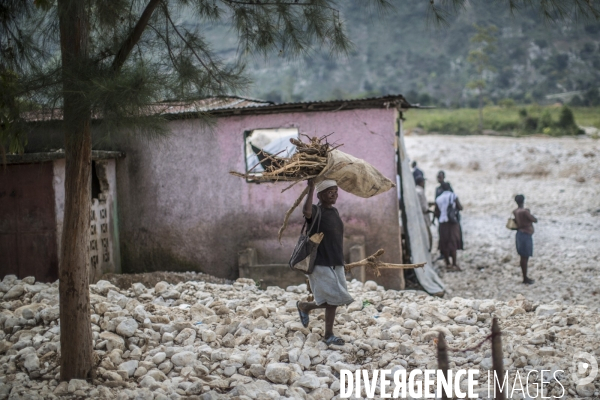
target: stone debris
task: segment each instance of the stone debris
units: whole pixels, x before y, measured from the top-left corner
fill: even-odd
[[[149,288],[137,283],[125,291],[103,280],[90,287],[93,342],[98,361],[95,380],[89,382],[78,380],[60,383],[60,345],[58,311],[58,283],[48,284],[8,276],[1,282],[0,339],[0,399],[104,398],[109,399],[339,399],[341,370],[380,369],[396,370],[433,369],[437,367],[435,340],[442,331],[452,349],[465,349],[476,345],[490,333],[491,319],[496,315],[501,321],[505,368],[512,377],[518,370],[523,377],[532,369],[549,371],[546,396],[560,396],[561,390],[556,378],[565,388],[564,399],[576,397],[599,398],[600,378],[590,384],[578,385],[573,380],[573,354],[582,351],[597,357],[600,353],[600,320],[598,312],[583,306],[564,305],[559,301],[543,305],[520,296],[508,301],[463,299],[459,297],[440,299],[421,292],[385,290],[373,282],[348,282],[349,291],[356,301],[347,307],[339,307],[334,331],[347,342],[344,346],[327,347],[322,341],[324,312],[313,311],[308,329],[299,324],[295,303],[307,295],[305,285],[287,288],[269,287],[262,292],[250,279],[239,279],[231,285],[192,281],[172,285],[162,281]],[[450,368],[480,369],[480,396],[485,397],[488,370],[492,366],[490,344],[484,344],[478,351],[450,352]]]

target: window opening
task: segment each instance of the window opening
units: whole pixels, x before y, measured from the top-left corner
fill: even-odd
[[[272,166],[272,160],[267,156],[289,157],[295,152],[296,148],[290,141],[291,137],[298,139],[298,128],[275,128],[273,129],[258,129],[245,132],[245,146],[246,168],[246,173],[260,176],[268,167]]]
[[[92,167],[91,188],[91,194],[92,200],[94,199],[98,199],[101,192],[100,180],[99,179],[96,169],[96,162],[92,160]]]

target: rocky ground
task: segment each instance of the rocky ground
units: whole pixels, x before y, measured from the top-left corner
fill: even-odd
[[[191,281],[173,285],[161,281],[151,288],[137,282],[127,289],[121,289],[104,280],[91,286],[91,315],[95,353],[98,357],[97,376],[92,382],[77,380],[59,383],[58,357],[60,353],[58,294],[57,284],[36,283],[33,278],[18,280],[13,276],[6,276],[1,284],[0,341],[0,398],[21,399],[89,398],[118,399],[338,399],[340,390],[339,371],[343,369],[397,369],[436,368],[436,350],[434,339],[443,331],[451,348],[465,349],[477,344],[489,334],[492,315],[501,319],[505,366],[512,381],[517,371],[523,377],[531,370],[547,370],[544,395],[567,399],[582,397],[600,398],[600,382],[577,386],[573,380],[573,358],[576,351],[600,354],[600,325],[597,313],[585,306],[565,305],[561,300],[542,305],[520,296],[504,301],[463,299],[440,299],[421,292],[385,290],[373,282],[350,282],[349,289],[356,302],[337,311],[335,332],[347,341],[347,345],[327,347],[322,340],[323,313],[312,313],[308,330],[299,323],[295,302],[306,297],[306,286],[259,290],[251,280],[240,279],[231,285]],[[490,347],[487,343],[475,351],[450,353],[451,369],[472,368],[481,370],[480,398],[487,394],[487,370],[491,368]],[[534,382],[530,379],[530,395],[536,393]],[[513,398],[524,398],[517,391]]]
[[[466,249],[459,253],[459,262],[465,272],[444,274],[442,263],[438,265],[451,295],[469,298],[509,300],[520,294],[535,301],[548,302],[558,300],[566,304],[584,304],[598,311],[600,303],[600,141],[589,138],[560,138],[536,137],[520,138],[480,136],[416,135],[405,137],[409,155],[416,161],[428,180],[426,189],[430,202],[437,184],[435,178],[438,170],[443,169],[465,209],[462,222]],[[538,219],[534,236],[534,257],[530,259],[530,275],[536,282],[531,286],[523,286],[514,240],[515,233],[506,229],[505,224],[515,206],[513,199],[516,194],[525,194],[527,206]]]

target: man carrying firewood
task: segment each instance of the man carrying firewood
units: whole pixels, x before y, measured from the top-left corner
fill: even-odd
[[[303,214],[308,222],[312,222],[312,217],[317,214],[317,207],[320,208],[320,219],[313,226],[309,234],[323,233],[324,237],[317,250],[314,272],[308,276],[310,285],[315,300],[311,302],[298,302],[297,306],[300,318],[304,327],[308,327],[310,310],[325,308],[325,331],[324,340],[327,345],[344,345],[345,341],[333,334],[333,325],[337,306],[350,304],[354,301],[347,290],[344,266],[343,245],[343,223],[336,208],[332,206],[336,203],[338,196],[338,190],[337,183],[332,180],[325,180],[316,185],[313,180],[309,178],[308,183],[309,191],[303,209]],[[319,205],[312,205],[315,189],[319,200]]]

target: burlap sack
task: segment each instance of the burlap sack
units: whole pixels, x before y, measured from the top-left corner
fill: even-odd
[[[364,160],[357,158],[338,150],[332,150],[328,155],[328,160],[326,166],[316,179],[317,183],[328,178],[336,181],[339,188],[347,192],[363,198],[368,198],[387,191],[396,186],[392,181],[384,176],[375,168]]]

